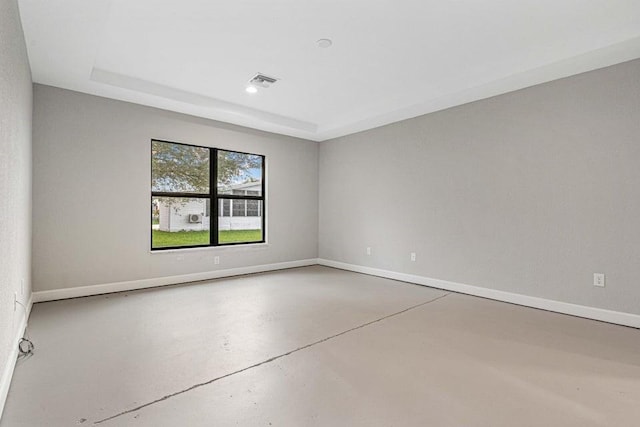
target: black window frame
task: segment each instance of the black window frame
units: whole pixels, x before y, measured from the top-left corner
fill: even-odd
[[[194,147],[209,150],[209,193],[169,192],[153,191],[152,185],[150,202],[151,208],[150,222],[153,227],[153,199],[157,197],[171,197],[195,199],[208,199],[210,206],[209,243],[202,245],[170,246],[154,248],[152,226],[150,236],[150,245],[151,251],[158,251],[197,248],[218,247],[259,244],[266,242],[266,194],[265,189],[266,159],[264,155],[228,149],[196,145],[158,139],[151,139],[150,162],[151,183],[153,183],[153,142],[159,142]],[[217,176],[218,156],[218,151],[222,151],[261,157],[262,161],[261,180],[261,196],[249,195],[218,194]],[[224,199],[249,200],[256,200],[262,203],[261,213],[262,239],[258,241],[219,243],[219,226],[218,222],[220,201]]]

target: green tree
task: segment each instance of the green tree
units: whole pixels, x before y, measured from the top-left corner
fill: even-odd
[[[210,162],[209,149],[205,148],[157,141],[152,142],[152,185],[153,191],[209,193],[209,169]],[[224,186],[234,183],[257,181],[256,171],[262,168],[262,157],[255,155],[219,150],[217,164],[218,168],[217,185]]]
[[[261,157],[256,155],[220,150],[218,150],[217,175],[218,185],[228,185],[234,183],[241,183],[257,181],[259,180],[254,174],[263,167]]]

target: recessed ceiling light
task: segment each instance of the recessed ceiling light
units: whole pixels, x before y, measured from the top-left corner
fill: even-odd
[[[252,93],[252,94],[257,92],[257,88],[254,86],[247,86],[245,90],[247,91],[245,92],[251,93]]]
[[[323,48],[328,48],[332,45],[332,41],[329,39],[318,39],[317,42],[318,47]]]

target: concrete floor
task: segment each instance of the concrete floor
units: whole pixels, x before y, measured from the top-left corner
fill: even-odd
[[[32,311],[29,329],[37,354],[18,363],[0,427],[27,426],[273,426],[640,426],[640,330],[633,329],[322,267],[316,266],[180,286],[39,304]]]

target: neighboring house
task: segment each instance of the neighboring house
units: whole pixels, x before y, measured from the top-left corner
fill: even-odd
[[[211,212],[209,208],[207,199],[190,199],[183,202],[175,202],[167,204],[162,201],[158,201],[159,221],[158,230],[171,232],[182,231],[198,231],[209,230]],[[221,199],[218,206],[219,218],[219,230],[253,230],[262,228],[262,207],[259,200],[243,200]],[[219,194],[248,195],[259,195],[261,188],[261,181],[233,185],[219,189]]]
[[[162,200],[159,201],[159,230],[172,232],[181,231],[197,231],[208,230],[210,225],[210,215],[206,199],[179,199],[171,203],[166,203]]]

